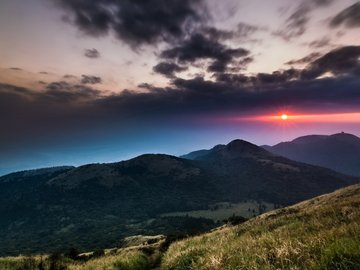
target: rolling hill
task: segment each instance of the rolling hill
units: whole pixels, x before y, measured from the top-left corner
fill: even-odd
[[[267,150],[275,154],[283,156],[294,160],[328,168],[342,173],[356,176],[360,176],[360,138],[351,134],[343,133],[337,133],[339,134],[328,135],[311,135],[297,138],[289,142],[283,142],[273,146],[262,146]]]
[[[237,203],[249,200],[275,205],[289,205],[358,182],[356,178],[340,174],[330,170],[293,161],[274,155],[260,147],[241,140],[236,140],[226,145],[217,147],[193,160],[166,155],[146,154],[130,160],[108,164],[91,164],[75,168],[71,167],[64,167],[11,174],[0,178],[0,235],[0,255],[14,255],[21,253],[48,252],[65,249],[73,245],[83,250],[116,246],[124,236],[140,234],[197,233],[218,226],[212,220],[188,217],[166,217],[161,215],[172,212],[210,209],[211,205],[224,202]]]

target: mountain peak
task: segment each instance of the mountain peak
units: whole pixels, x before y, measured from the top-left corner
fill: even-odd
[[[256,145],[241,139],[237,139],[230,142],[230,143],[226,145],[226,149],[231,152],[234,152],[244,154],[256,154],[260,153],[263,154],[268,152],[262,148],[261,148]]]

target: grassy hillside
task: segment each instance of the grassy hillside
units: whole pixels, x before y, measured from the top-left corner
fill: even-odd
[[[209,270],[262,269],[266,270],[275,269],[351,270],[360,269],[360,184],[359,184],[282,209],[275,210],[257,217],[237,226],[223,227],[215,231],[202,235],[175,242],[166,250],[168,240],[159,237],[160,241],[121,249],[106,250],[104,255],[85,261],[79,260],[75,261],[63,257],[58,264],[59,268],[52,268],[58,270],[148,270],[152,269],[165,270]],[[39,270],[38,265],[41,260],[39,256],[32,259],[20,257],[0,259],[0,270]],[[50,257],[43,257],[45,270],[49,270],[52,262]],[[133,243],[139,244],[139,238]]]
[[[162,262],[162,268],[171,270],[200,269],[301,269],[360,269],[360,185],[355,185],[293,206],[264,214],[238,226],[222,229],[211,233],[181,241],[172,245],[165,255]]]

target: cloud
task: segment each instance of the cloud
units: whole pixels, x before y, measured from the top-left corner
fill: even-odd
[[[314,61],[314,60],[318,59],[321,55],[321,54],[317,52],[314,52],[302,58],[294,60],[289,61],[284,64],[289,65],[298,65],[307,64]]]
[[[270,74],[266,73],[258,73],[256,77],[256,82],[261,85],[268,84],[275,84],[284,83],[298,78],[299,74],[299,71],[295,69],[287,69],[289,70],[280,71],[276,71]]]
[[[242,22],[241,22],[236,26],[235,30],[231,31],[220,29],[213,27],[204,26],[204,27],[197,29],[197,32],[201,33],[209,39],[213,39],[219,41],[219,40],[223,41],[231,39],[236,39],[234,38],[245,40],[258,31],[266,31],[268,30],[264,27],[257,26]]]
[[[334,2],[334,0],[303,0],[297,7],[293,13],[287,18],[284,28],[280,30],[273,33],[274,35],[282,37],[284,40],[289,41],[297,37],[302,36],[306,32],[308,23],[310,19],[310,13],[316,9],[319,8],[328,6]]]
[[[187,67],[183,67],[178,65],[174,63],[168,62],[160,62],[160,63],[153,67],[153,71],[157,73],[161,74],[169,78],[174,78],[174,73],[183,71],[187,70]]]
[[[170,87],[161,88],[146,84],[147,92],[123,91],[122,93],[102,96],[100,91],[80,85],[73,85],[63,82],[55,82],[48,85],[43,92],[37,92],[29,89],[6,85],[0,85],[1,104],[13,104],[2,107],[1,118],[6,118],[13,114],[5,114],[4,109],[13,111],[17,109],[13,105],[15,101],[26,106],[21,107],[36,112],[38,108],[55,112],[58,107],[62,107],[69,102],[74,102],[74,115],[69,115],[66,107],[62,112],[65,118],[84,114],[92,121],[91,115],[103,115],[109,120],[125,117],[130,114],[142,118],[152,117],[158,115],[176,116],[185,113],[184,108],[189,108],[189,112],[196,113],[205,112],[210,114],[231,111],[244,111],[255,108],[270,109],[282,105],[289,105],[300,106],[310,103],[319,105],[318,109],[321,110],[321,103],[325,106],[330,102],[338,106],[346,106],[346,104],[353,104],[358,105],[360,100],[360,94],[358,90],[360,85],[360,78],[352,75],[345,76],[310,80],[283,81],[281,85],[268,85],[255,91],[252,87],[238,86],[228,82],[213,82],[200,77],[188,80],[182,79],[175,79]],[[58,106],[47,106],[50,100]],[[43,116],[49,115],[47,111],[40,111]],[[75,102],[88,101],[83,105]],[[77,115],[76,111],[81,112]]]
[[[323,37],[323,38],[316,40],[313,41],[308,44],[309,47],[312,48],[316,48],[314,49],[326,47],[330,45],[331,45],[331,39],[327,37]]]
[[[360,2],[358,2],[345,9],[332,18],[329,25],[332,27],[337,27],[341,25],[345,25],[347,27],[351,28],[356,27],[360,27]]]
[[[84,84],[98,84],[102,83],[102,79],[100,77],[87,75],[82,75],[81,83]]]
[[[272,73],[259,73],[253,76],[248,76],[237,73],[228,73],[216,74],[215,78],[219,82],[240,86],[248,86],[259,87],[271,84],[280,84],[297,80],[313,80],[327,73],[331,73],[333,76],[354,75],[360,75],[360,46],[346,46],[337,48],[323,55],[315,52],[308,55],[300,59],[290,61],[284,64],[291,65],[307,65],[303,70],[291,68],[289,69],[276,71]]]
[[[140,108],[146,107],[144,116],[159,115],[173,116],[184,114],[184,110],[193,114],[209,114],[207,115],[225,114],[231,112],[245,113],[250,110],[270,111],[281,106],[290,106],[300,108],[315,108],[322,112],[330,103],[333,109],[343,108],[349,105],[355,107],[360,100],[360,94],[358,90],[360,85],[360,79],[356,76],[350,75],[337,78],[326,78],[314,80],[288,80],[285,76],[292,77],[286,71],[285,73],[273,74],[273,77],[261,75],[257,76],[264,84],[260,84],[253,88],[253,86],[237,85],[232,82],[215,82],[207,80],[201,77],[187,80],[178,78],[173,81],[173,86],[169,88],[153,88],[149,86],[150,92],[138,94],[129,92],[121,95],[103,100],[109,108],[110,107],[139,109],[143,114],[145,110]]]
[[[75,75],[67,74],[66,74],[62,77],[65,79],[72,79],[77,78]]]
[[[327,73],[331,73],[333,76],[354,75],[360,75],[360,46],[346,46],[337,48],[323,55],[315,52],[308,55],[300,59],[290,61],[284,64],[291,65],[307,65],[303,70],[291,68],[289,69],[276,71],[272,73],[261,73],[251,76],[236,73],[234,74],[229,73],[217,74],[215,77],[218,82],[243,86],[248,86],[259,87],[270,84],[280,84],[297,80],[313,80]]]
[[[85,56],[91,59],[95,59],[100,57],[100,54],[98,50],[94,48],[95,49],[85,49],[84,53],[84,57]]]
[[[215,77],[217,81],[218,82],[223,83],[227,85],[242,86],[253,85],[255,81],[255,77],[251,77],[246,75],[241,74],[227,73],[217,73]]]
[[[184,36],[187,28],[196,23],[205,19],[205,8],[201,0],[149,0],[145,1],[137,0],[100,0],[96,1],[80,0],[53,0],[66,12],[65,19],[87,35],[98,37],[108,35],[111,31],[118,38],[128,44],[135,47],[146,44],[154,44],[160,41],[168,41]]]
[[[9,70],[19,71],[23,71],[23,69],[16,67],[12,67],[8,69],[11,69]]]
[[[198,32],[201,32],[202,34],[210,39],[221,40],[226,40],[234,38],[235,34],[233,31],[224,30],[213,27],[204,27],[200,29],[198,29]]]
[[[247,38],[256,32],[261,30],[262,31],[266,31],[267,29],[263,27],[261,27],[254,25],[249,24],[242,22],[237,25],[237,28],[235,32],[237,37],[244,38],[242,39]]]
[[[302,78],[309,79],[313,79],[318,77],[326,73],[326,72],[330,72],[335,75],[349,74],[356,73],[360,71],[359,57],[360,57],[360,46],[347,46],[339,48],[333,50],[321,57],[312,62],[306,69],[302,71]]]
[[[39,95],[38,93],[38,98],[42,98],[47,101],[66,102],[70,102],[74,103],[79,102],[92,100],[96,99],[100,97],[100,91],[86,86],[75,84],[76,85],[63,81],[53,82],[47,85],[45,89],[45,95]]]
[[[248,56],[250,52],[248,50],[241,48],[232,49],[223,44],[218,40],[209,38],[206,34],[200,33],[195,33],[185,40],[178,46],[165,50],[160,54],[160,58],[174,60],[181,64],[192,64],[199,60],[213,60],[207,68],[209,72],[225,72],[228,68],[239,69],[242,62],[237,62],[234,60]]]

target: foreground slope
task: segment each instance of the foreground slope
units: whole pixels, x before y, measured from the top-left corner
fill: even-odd
[[[165,254],[162,263],[162,269],[186,270],[219,269],[322,269],[360,269],[360,185],[358,184],[298,204],[293,206],[269,212],[237,226],[224,228],[210,233],[174,243]]]
[[[351,134],[343,133],[337,133],[339,134],[328,135],[312,135],[301,137],[289,142],[283,142],[273,146],[264,146],[265,149],[275,154],[283,156],[294,160],[328,168],[350,175],[360,176],[360,138]]]
[[[158,240],[153,242],[143,242],[145,237],[132,237],[129,246],[117,249],[106,249],[104,255],[92,256],[96,253],[88,252],[75,257],[67,255],[59,257],[49,256],[26,258],[22,257],[0,258],[0,268],[6,270],[16,270],[20,269],[39,270],[38,265],[42,262],[42,269],[93,270],[97,269],[118,270],[147,270],[151,269],[166,270],[208,270],[263,269],[267,270],[284,269],[337,270],[355,270],[360,269],[360,187],[359,184],[285,208],[273,211],[254,218],[240,225],[221,227],[214,231],[209,233],[175,242],[168,247],[172,240],[163,236],[151,237]],[[50,268],[56,258],[56,266],[63,268]]]

